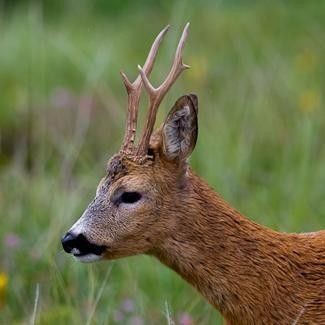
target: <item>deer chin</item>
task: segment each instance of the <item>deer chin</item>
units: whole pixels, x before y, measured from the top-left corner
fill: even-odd
[[[71,253],[76,260],[83,263],[90,263],[102,260],[103,258],[103,254],[99,255],[91,253],[81,253],[78,249],[74,248],[71,252]]]
[[[79,255],[75,254],[73,255],[75,259],[79,262],[86,263],[90,263],[99,261],[103,259],[104,258],[100,255],[93,254],[89,253],[90,254]]]

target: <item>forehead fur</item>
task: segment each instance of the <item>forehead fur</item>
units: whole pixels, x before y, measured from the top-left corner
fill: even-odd
[[[115,154],[109,161],[107,165],[106,172],[107,170],[107,177],[109,181],[109,183],[112,183],[117,180],[126,175],[131,173],[131,172],[139,170],[145,166],[148,166],[152,164],[150,160],[140,163],[136,161],[130,157],[123,155],[119,154]]]
[[[146,159],[138,161],[137,157],[128,155],[121,153],[116,154],[108,161],[106,171],[106,184],[109,186],[126,176],[132,176],[139,177],[140,182],[144,180],[144,178],[149,179],[154,182],[158,182],[162,187],[169,183],[176,184],[179,180],[183,185],[183,179],[186,174],[186,170],[188,166],[186,162],[181,164],[171,161],[171,162],[161,158],[158,150],[154,148],[155,154],[151,157],[147,156]]]

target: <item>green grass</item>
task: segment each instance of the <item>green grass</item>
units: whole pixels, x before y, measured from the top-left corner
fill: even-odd
[[[158,117],[160,123],[178,96],[193,91],[199,96],[199,140],[191,161],[193,168],[241,212],[256,221],[281,231],[302,232],[325,228],[325,204],[324,195],[325,173],[325,113],[324,100],[325,78],[325,1],[260,1],[200,2],[190,1],[162,2],[154,5],[142,0],[138,5],[106,6],[99,0],[97,7],[83,0],[77,6],[70,0],[69,5],[57,13],[53,9],[39,3],[18,6],[2,13],[0,20],[0,241],[0,272],[7,274],[9,281],[6,295],[2,300],[0,288],[0,323],[25,324],[35,318],[38,324],[135,324],[138,316],[146,324],[166,324],[175,320],[177,325],[182,314],[189,314],[196,324],[221,324],[221,317],[192,288],[153,258],[138,256],[107,263],[88,265],[79,264],[61,251],[60,237],[80,215],[92,197],[108,157],[118,149],[123,133],[126,96],[118,73],[122,69],[131,77],[135,76],[137,63],[142,64],[150,43],[161,28],[169,22],[173,27],[164,44],[152,78],[157,84],[165,75],[181,29],[187,20],[191,22],[190,34],[186,48],[185,62],[193,67],[182,76],[164,102]],[[131,298],[133,311],[124,311],[126,300]],[[13,234],[18,237],[18,243],[10,245],[9,237]],[[39,298],[33,313],[38,286]]]

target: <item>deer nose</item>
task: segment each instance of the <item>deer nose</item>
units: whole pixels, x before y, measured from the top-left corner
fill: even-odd
[[[88,239],[82,234],[78,234],[78,235],[71,233],[73,232],[67,232],[61,241],[63,248],[67,253],[72,253],[77,256],[80,256],[90,254],[100,255],[104,252],[105,248],[105,246],[99,245],[94,244],[88,241]]]
[[[61,240],[62,246],[65,252],[70,253],[71,253],[72,249],[75,248],[76,248],[76,243],[77,245],[76,239],[77,237],[71,233],[69,232],[65,234]]]

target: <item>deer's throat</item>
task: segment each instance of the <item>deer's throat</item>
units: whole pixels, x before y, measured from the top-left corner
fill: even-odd
[[[231,207],[195,175],[190,174],[192,187],[187,194],[187,200],[177,212],[177,227],[163,243],[156,250],[154,254],[160,261],[175,271],[196,288],[204,296],[228,319],[234,321],[242,319],[251,320],[253,325],[256,313],[265,313],[257,310],[256,301],[272,298],[267,296],[272,278],[267,272],[272,272],[272,257],[265,256],[265,251],[280,253],[283,242],[281,235],[265,227],[258,225],[244,217]],[[261,298],[263,291],[266,295]]]

